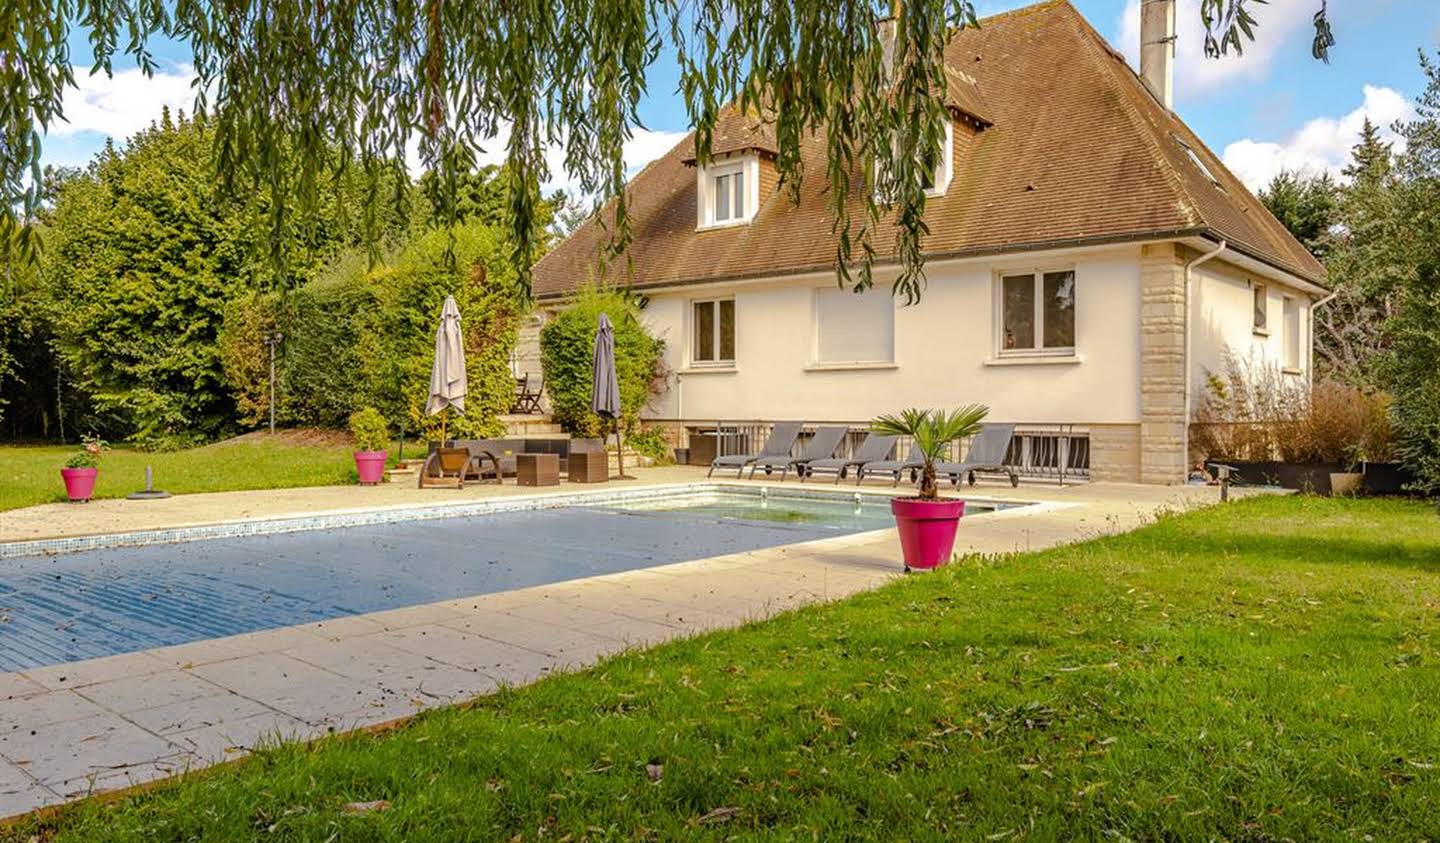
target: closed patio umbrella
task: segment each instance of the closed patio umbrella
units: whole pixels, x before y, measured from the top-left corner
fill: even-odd
[[[592,363],[592,412],[604,419],[614,420],[617,439],[618,479],[634,479],[625,475],[623,467],[623,442],[621,436],[621,400],[615,362],[614,331],[608,316],[602,312],[599,316]]]
[[[436,343],[429,395],[426,407],[426,415],[434,415],[450,409],[463,414],[468,385],[460,315],[454,296],[447,296],[442,308],[441,319],[436,332]],[[442,446],[446,438],[445,433],[446,417],[442,415]]]

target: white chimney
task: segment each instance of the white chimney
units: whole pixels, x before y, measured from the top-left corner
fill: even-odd
[[[1168,109],[1173,107],[1173,87],[1175,47],[1176,0],[1141,0],[1141,26],[1140,77],[1156,98]]]

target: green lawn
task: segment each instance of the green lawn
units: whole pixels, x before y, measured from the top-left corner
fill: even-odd
[[[177,452],[145,452],[116,447],[104,455],[96,488],[96,498],[122,497],[144,487],[145,466],[153,466],[156,488],[181,493],[309,486],[354,482],[355,474],[350,445],[299,443],[283,434],[276,438],[252,437]],[[68,457],[78,449],[74,446],[0,446],[0,511],[66,499],[59,471]]]
[[[1174,517],[1129,535],[991,561],[973,560],[835,604],[797,611],[764,623],[619,656],[593,669],[429,714],[394,734],[333,738],[309,747],[284,747],[114,805],[83,805],[9,832],[16,841],[295,841],[940,840],[1436,840],[1440,834],[1440,523],[1432,505],[1271,497]],[[384,799],[389,810],[347,815],[345,803]],[[664,765],[658,782],[646,775],[651,761]]]

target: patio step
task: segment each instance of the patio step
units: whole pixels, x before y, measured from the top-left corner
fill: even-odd
[[[505,438],[527,438],[532,437],[563,436],[564,432],[560,425],[554,423],[551,417],[547,414],[512,414],[499,416],[500,420],[505,424]]]

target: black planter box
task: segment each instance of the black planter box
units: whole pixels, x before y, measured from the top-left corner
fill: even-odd
[[[1368,462],[1363,464],[1364,484],[1366,492],[1373,495],[1402,495],[1413,494],[1404,488],[1415,479],[1413,473],[1401,463],[1374,463]]]
[[[1346,471],[1348,467],[1341,463],[1234,462],[1225,463],[1235,468],[1239,483],[1246,485],[1271,485],[1313,494],[1326,495],[1331,494],[1330,474]]]

